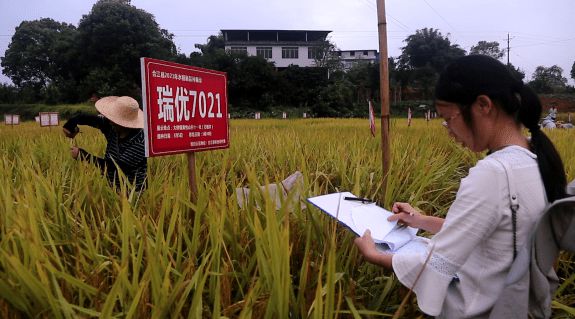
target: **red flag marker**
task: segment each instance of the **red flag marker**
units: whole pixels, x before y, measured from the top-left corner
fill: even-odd
[[[368,101],[369,109],[369,116],[370,128],[372,136],[375,137],[376,129],[375,124],[375,120],[373,108],[371,101]]]

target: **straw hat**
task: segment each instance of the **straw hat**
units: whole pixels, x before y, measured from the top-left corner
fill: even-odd
[[[143,111],[140,109],[137,101],[131,97],[127,96],[109,96],[99,99],[95,104],[96,109],[103,115],[111,121],[121,126],[128,128],[144,128],[144,122]]]

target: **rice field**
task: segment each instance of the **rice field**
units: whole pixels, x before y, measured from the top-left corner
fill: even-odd
[[[375,198],[381,206],[389,208],[394,201],[408,201],[430,214],[443,216],[453,199],[460,179],[481,156],[468,152],[450,140],[439,121],[415,120],[410,128],[402,118],[391,122],[391,166],[385,195],[382,186],[380,139],[371,137],[367,119],[315,119],[265,120],[230,120],[230,149],[196,153],[196,165],[199,194],[197,204],[190,203],[185,154],[148,159],[149,188],[141,196],[127,191],[127,196],[116,194],[96,168],[87,163],[74,161],[69,154],[70,140],[64,137],[60,128],[41,128],[35,123],[0,127],[0,318],[386,318],[395,315],[406,292],[390,272],[364,262],[353,245],[353,235],[310,206],[276,209],[274,200],[258,191],[258,186],[278,182],[298,170],[304,175],[303,194],[308,197],[339,191],[350,191],[359,196]],[[557,319],[575,315],[574,265],[569,255],[563,255],[557,266],[565,280],[554,299]],[[575,179],[575,150],[572,146],[575,131],[557,130],[547,133],[557,146],[564,160],[569,180]],[[100,157],[104,154],[105,140],[94,128],[83,127],[76,139],[77,145]],[[240,209],[234,192],[238,186],[252,189],[249,204]],[[423,318],[412,297],[401,311],[404,318]]]

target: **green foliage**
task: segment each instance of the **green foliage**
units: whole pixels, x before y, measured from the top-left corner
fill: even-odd
[[[24,21],[17,27],[1,63],[4,74],[10,78],[17,86],[25,86],[41,88],[46,88],[50,83],[54,83],[69,76],[70,69],[72,65],[69,60],[73,47],[76,34],[76,28],[69,24],[57,22],[49,18],[45,18],[34,21]]]
[[[328,83],[327,74],[327,69],[323,67],[305,68],[292,65],[280,70],[276,69],[274,64],[260,57],[226,52],[223,45],[223,38],[221,34],[217,36],[210,36],[206,44],[196,46],[202,53],[192,53],[189,58],[192,65],[227,72],[229,102],[241,113],[249,113],[253,110],[266,111],[273,105],[280,105],[291,107],[307,108],[318,103],[319,92]]]
[[[351,117],[351,109],[353,105],[353,100],[351,85],[347,80],[336,80],[328,85],[319,92],[319,102],[312,107],[312,111],[315,117]]]
[[[0,104],[0,114],[16,114],[20,115],[20,121],[34,121],[35,117],[38,116],[39,112],[58,112],[61,121],[69,118],[80,113],[99,114],[92,104],[58,105],[32,104],[21,104],[17,103],[15,104]]]
[[[136,97],[140,95],[140,57],[149,57],[173,61],[184,61],[185,57],[178,55],[173,40],[173,35],[160,28],[152,15],[131,5],[130,1],[100,0],[92,8],[91,12],[83,17],[77,28],[71,25],[57,22],[48,18],[32,21],[24,21],[17,28],[2,63],[3,69],[20,90],[20,102],[36,102],[41,101],[52,103],[64,101],[71,102],[85,101],[93,95],[130,95]]]
[[[505,55],[505,50],[501,50],[497,41],[490,42],[486,41],[479,41],[476,45],[471,47],[469,54],[480,55],[486,55],[494,58],[499,60]]]
[[[4,83],[0,83],[0,102],[3,103],[14,103],[18,101],[18,99],[19,93],[17,88],[13,85],[8,84]]]
[[[91,12],[82,18],[78,26],[78,46],[82,51],[79,57],[78,66],[75,73],[77,79],[81,79],[80,83],[83,96],[90,96],[95,93],[101,93],[107,95],[123,95],[140,96],[140,56],[172,61],[176,58],[177,52],[173,39],[173,35],[160,28],[152,14],[133,6],[126,1],[99,0],[92,8]]]
[[[202,55],[207,56],[215,53],[218,51],[223,51],[225,48],[225,43],[224,38],[222,33],[221,32],[216,36],[217,35],[212,35],[208,37],[207,42],[206,44],[195,44],[195,48],[199,49],[200,50]]]
[[[525,74],[522,70],[517,67],[516,67],[511,63],[509,63],[508,66],[509,71],[510,71],[515,78],[523,81],[524,77],[525,79]]]
[[[327,70],[320,68],[304,68],[297,66],[291,65],[279,72],[279,81],[277,91],[276,102],[281,105],[290,105],[296,107],[304,108],[312,106],[318,103],[320,90],[328,84],[327,74]]]
[[[314,56],[314,63],[316,67],[322,68],[327,70],[331,73],[341,71],[343,70],[343,65],[341,61],[336,53],[338,49],[331,41],[325,40],[319,45],[315,47]]]
[[[406,44],[402,49],[402,53],[399,59],[398,73],[401,85],[409,84],[422,89],[424,93],[424,98],[431,98],[431,90],[439,74],[448,63],[456,59],[465,55],[465,50],[461,49],[458,45],[451,43],[448,37],[444,37],[438,30],[431,28],[424,28],[409,36],[405,39]]]
[[[366,100],[375,98],[379,99],[379,64],[369,63],[357,63],[348,70],[346,76],[349,81],[353,86],[356,93],[355,103],[366,103]],[[393,71],[393,59],[390,59],[391,61],[389,69]],[[393,78],[394,74],[390,73],[390,78]]]
[[[565,91],[566,87],[567,79],[562,76],[563,70],[562,68],[556,65],[550,67],[538,66],[533,74],[532,79],[528,84],[530,86],[538,93],[561,93]]]
[[[261,57],[253,56],[238,57],[237,70],[233,77],[229,78],[230,85],[229,92],[231,103],[238,105],[250,105],[260,109],[264,109],[268,106],[273,103],[274,92],[277,88],[277,72],[273,65]]]
[[[402,49],[402,53],[400,57],[400,63],[414,69],[425,67],[430,67],[437,73],[442,71],[447,64],[457,58],[465,55],[465,50],[461,49],[457,44],[451,44],[449,38],[443,36],[439,30],[431,28],[425,28],[416,31],[416,33],[407,37],[405,41],[406,45]]]

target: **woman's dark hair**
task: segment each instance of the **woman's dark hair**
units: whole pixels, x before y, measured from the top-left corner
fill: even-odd
[[[471,114],[471,106],[479,95],[486,95],[505,112],[515,118],[516,122],[524,125],[531,133],[530,148],[537,156],[538,165],[546,191],[547,197],[550,202],[565,197],[566,177],[563,164],[559,154],[552,143],[545,134],[541,131],[538,123],[542,112],[541,102],[533,90],[524,84],[521,80],[514,78],[505,65],[493,58],[481,55],[470,55],[458,59],[448,65],[440,75],[436,86],[435,99],[458,104],[464,121],[472,127]]]

